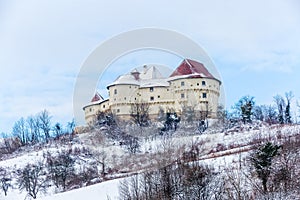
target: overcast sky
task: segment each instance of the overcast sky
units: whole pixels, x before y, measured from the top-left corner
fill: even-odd
[[[137,0],[119,1],[63,0],[51,0],[47,1],[29,0],[20,1],[8,0],[0,0],[0,128],[0,132],[10,132],[14,122],[19,119],[46,109],[51,113],[54,122],[58,121],[64,124],[72,119],[73,115],[72,99],[76,77],[84,61],[95,48],[108,39],[120,33],[139,28],[152,27],[173,30],[185,35],[199,44],[211,58],[222,77],[225,89],[226,101],[229,107],[241,97],[248,94],[254,96],[258,104],[272,104],[272,96],[292,90],[296,99],[300,99],[300,4],[298,0],[246,1],[218,1],[214,0],[206,1],[163,1],[159,0],[145,1]],[[125,56],[109,67],[116,69],[119,65],[125,71],[144,63],[161,63],[174,68],[181,61],[173,55],[160,52],[149,51]],[[109,76],[113,81],[116,77],[114,73],[109,73],[99,84],[99,91],[104,93],[103,87],[109,80]]]

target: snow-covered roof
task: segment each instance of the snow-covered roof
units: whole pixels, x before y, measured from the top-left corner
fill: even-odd
[[[169,84],[167,80],[163,76],[159,70],[155,65],[144,65],[142,69],[140,70],[136,69],[136,68],[129,73],[124,75],[119,76],[115,81],[107,86],[109,88],[110,86],[117,85],[138,85],[141,87],[152,87],[159,86],[164,87],[169,86]]]
[[[124,74],[126,75],[122,75],[118,77],[115,81],[107,86],[108,87],[115,85],[129,84],[132,85],[139,85],[139,81],[135,78],[133,74]]]
[[[102,103],[106,101],[108,101],[108,99],[104,99],[101,95],[102,98],[96,101],[92,101],[88,104],[83,107],[83,110],[87,107],[94,105],[97,105]]]
[[[157,68],[156,66],[152,65],[148,66],[150,65],[144,65],[143,68],[143,72],[140,73],[140,79],[144,80],[147,79],[160,79],[164,78],[161,73]]]
[[[218,80],[207,70],[207,69],[203,64],[193,60],[189,59],[184,59],[181,63],[176,69],[170,76],[168,80],[173,80],[181,78],[210,78]]]
[[[168,87],[170,85],[168,81],[165,79],[154,79],[150,80],[145,80],[141,81],[140,87],[142,88],[153,87]]]

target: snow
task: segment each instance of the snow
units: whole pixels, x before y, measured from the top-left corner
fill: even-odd
[[[144,68],[144,71],[140,74],[140,78],[143,79],[162,79],[163,77],[161,73],[155,65],[150,66],[146,65],[142,68]]]
[[[153,87],[168,87],[170,85],[168,81],[165,80],[167,79],[152,79],[150,80],[142,80],[140,84],[141,89],[142,88]]]
[[[107,86],[108,87],[115,85],[126,84],[135,85],[139,85],[139,81],[135,79],[133,75],[129,74],[124,74],[126,75],[122,75],[118,77],[115,81]]]
[[[251,142],[256,138],[271,138],[275,142],[280,142],[280,134],[286,136],[292,136],[300,133],[300,126],[291,126],[277,127],[261,126],[258,130],[253,127],[242,126],[238,128],[243,131],[238,132],[230,131],[226,133],[220,133],[196,135],[185,135],[184,131],[179,129],[172,137],[162,137],[158,136],[153,138],[150,137],[141,141],[141,152],[134,156],[130,156],[121,146],[117,145],[112,141],[108,141],[103,145],[96,143],[93,133],[86,133],[78,135],[77,144],[72,144],[72,148],[77,147],[88,147],[93,150],[105,151],[107,157],[106,164],[113,169],[118,169],[117,174],[112,174],[109,178],[121,177],[122,171],[128,173],[127,175],[150,168],[154,162],[155,154],[160,155],[166,155],[158,153],[170,148],[175,152],[171,156],[181,156],[174,151],[180,149],[188,151],[192,143],[195,144],[203,142],[202,146],[199,146],[201,154],[199,158],[200,162],[212,166],[216,169],[220,169],[238,162],[247,156],[251,147]],[[56,200],[60,199],[67,200],[77,200],[86,198],[90,200],[97,199],[118,199],[118,193],[119,183],[122,178],[107,181],[94,185],[62,193],[56,194],[50,189],[47,194],[39,194],[39,200]],[[34,163],[43,159],[43,153],[47,151],[55,153],[60,149],[69,147],[67,146],[56,146],[54,145],[41,149],[28,151],[21,154],[13,156],[9,159],[0,161],[0,167],[15,169],[21,168],[30,163]],[[18,189],[8,190],[8,196],[4,197],[3,193],[0,193],[0,200],[17,200],[26,198],[26,192],[20,193]],[[217,148],[218,144],[225,148],[221,150]],[[85,157],[88,164],[91,158]]]
[[[130,73],[119,76],[115,81],[107,86],[108,87],[115,85],[126,84],[134,85],[138,85],[141,87],[145,87],[164,86],[169,86],[169,82],[162,76],[160,72],[156,66],[152,65],[153,66],[146,66],[144,67],[144,71],[140,72],[138,81],[137,81],[132,73],[137,72],[137,69],[135,69]]]
[[[83,188],[77,189],[62,193],[54,194],[43,194],[46,196],[41,197],[41,196],[36,199],[41,200],[82,200],[86,199],[91,200],[117,200],[118,196],[119,184],[122,179],[114,179],[90,186],[85,187]],[[13,192],[9,191],[7,196],[4,196],[1,192],[0,195],[0,200],[22,200],[26,199],[31,200],[29,196],[25,192],[19,193],[17,190]]]
[[[41,200],[81,200],[85,199],[92,200],[117,200],[118,198],[118,194],[119,182],[123,179],[113,179],[115,180],[105,181],[105,182],[86,187],[66,192],[40,198],[38,199]]]

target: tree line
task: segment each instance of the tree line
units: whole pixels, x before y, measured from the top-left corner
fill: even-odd
[[[10,134],[5,133],[1,133],[2,138],[0,145],[0,158],[1,158],[12,153],[18,149],[23,146],[41,144],[46,144],[50,141],[62,138],[72,140],[74,134],[75,128],[75,124],[74,120],[70,121],[64,127],[60,122],[53,123],[52,118],[48,110],[43,110],[35,115],[31,115],[26,118],[22,117],[13,124],[12,130]]]
[[[65,130],[61,123],[57,122],[53,125],[52,121],[52,117],[48,110],[43,110],[35,115],[31,115],[26,118],[22,117],[14,123],[12,130],[12,135],[17,138],[18,138],[22,145],[33,144],[41,142],[45,142],[48,143],[51,138],[58,138],[63,135],[73,133],[75,128],[75,124],[74,120],[73,120],[67,124]]]
[[[298,116],[292,116],[292,101],[294,97],[293,92],[286,92],[284,96],[280,95],[279,94],[273,97],[273,103],[266,105],[256,105],[255,97],[249,95],[241,97],[235,105],[231,109],[230,111],[224,109],[224,107],[220,106],[217,113],[218,119],[224,123],[233,123],[238,121],[242,121],[244,123],[252,123],[254,120],[264,122],[270,125],[275,124],[288,124],[297,123],[297,119],[300,115]],[[297,104],[298,109],[298,113],[300,113],[300,105]],[[295,109],[295,114],[297,111]]]

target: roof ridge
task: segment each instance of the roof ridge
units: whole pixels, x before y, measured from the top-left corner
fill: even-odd
[[[95,102],[100,100],[104,100],[104,99],[98,91],[96,91],[91,101],[91,102]]]
[[[191,67],[193,67],[189,61],[188,59],[184,59],[185,62]]]
[[[208,70],[203,64],[197,61],[185,58],[180,64],[173,72],[169,77],[182,76],[187,76],[187,75],[195,77],[196,76],[202,77],[202,78],[206,77],[211,78],[215,78]]]

